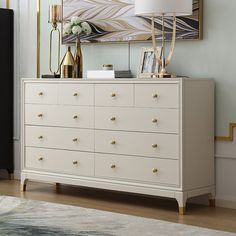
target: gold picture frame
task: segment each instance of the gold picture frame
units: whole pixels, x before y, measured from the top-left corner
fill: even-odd
[[[151,47],[143,47],[141,51],[140,64],[139,63],[138,73],[137,77],[140,79],[145,78],[151,78],[156,74],[158,73],[160,69],[160,65],[156,59],[154,51],[155,50]],[[156,49],[159,57],[160,59],[162,52],[162,47],[157,47]]]

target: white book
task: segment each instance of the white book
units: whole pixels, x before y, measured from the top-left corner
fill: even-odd
[[[90,70],[88,71],[87,72],[87,79],[114,79],[115,77],[115,71],[113,70]]]

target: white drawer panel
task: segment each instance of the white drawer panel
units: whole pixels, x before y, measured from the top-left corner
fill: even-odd
[[[63,173],[71,175],[79,175],[94,176],[94,153],[88,153],[68,151],[57,150],[37,148],[31,148],[27,147],[25,150],[25,167],[31,169],[35,169],[41,171],[50,171],[58,173]]]
[[[98,106],[125,106],[125,107],[129,106],[133,106],[134,102],[134,89],[133,85],[129,84],[96,84],[95,87],[95,105]]]
[[[35,83],[26,83],[25,86],[25,103],[48,104],[57,104],[58,94],[58,86],[57,84]]]
[[[178,159],[179,155],[179,136],[172,134],[165,134],[143,133],[129,132],[111,131],[107,131],[95,130],[95,152],[108,153],[130,155],[156,157]]]
[[[25,126],[25,145],[27,146],[42,147],[49,148],[64,149],[71,150],[90,151],[94,151],[94,130],[80,129],[63,128],[53,127],[27,126]]]
[[[58,95],[59,104],[72,105],[84,105],[93,106],[94,104],[94,85],[90,84],[59,84],[58,90],[59,97]]]
[[[179,108],[179,85],[177,84],[136,84],[135,87],[135,106],[140,107],[149,107],[168,108]]]
[[[95,177],[104,177],[120,179],[148,182],[172,185],[179,185],[179,164],[178,160],[174,160],[156,159],[151,158],[123,156],[103,154],[95,154]]]
[[[98,129],[119,130],[136,131],[151,132],[178,133],[179,131],[179,110],[175,109],[170,109],[134,108],[129,108],[95,107],[95,128]]]
[[[43,105],[29,104],[25,104],[25,123],[27,124],[34,125],[57,126],[69,127],[84,128],[94,128],[94,107],[75,106]]]

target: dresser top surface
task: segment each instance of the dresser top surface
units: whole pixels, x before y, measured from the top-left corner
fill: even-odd
[[[85,79],[87,78],[81,79],[55,79],[35,78],[22,78],[22,81],[25,82],[35,82],[40,83],[44,82],[53,83],[86,83],[84,84],[91,83],[138,83],[177,83],[187,81],[208,81],[213,81],[212,79],[196,78],[185,78],[157,79],[139,79],[135,78],[121,79]]]

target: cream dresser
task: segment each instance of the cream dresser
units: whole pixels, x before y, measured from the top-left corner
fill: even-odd
[[[214,175],[214,84],[212,80],[198,79],[180,79],[167,80],[139,80],[135,79],[119,80],[64,80],[26,79],[22,80],[22,168],[21,177],[22,191],[26,190],[27,179],[84,186],[173,198],[177,200],[179,207],[179,212],[183,215],[187,199],[199,195],[208,194],[212,204],[215,196]]]

